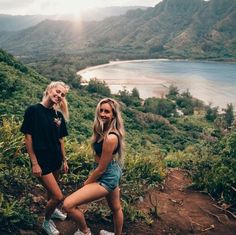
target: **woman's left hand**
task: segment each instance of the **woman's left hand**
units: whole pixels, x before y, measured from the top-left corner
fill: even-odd
[[[69,168],[66,160],[64,161],[63,162],[63,173],[67,173]]]

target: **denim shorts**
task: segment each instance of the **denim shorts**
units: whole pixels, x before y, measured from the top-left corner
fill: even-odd
[[[102,186],[109,192],[112,192],[119,184],[119,183],[122,173],[121,169],[118,163],[114,160],[113,161],[109,163],[106,170],[98,180],[97,178],[97,182]],[[95,169],[98,165],[97,162],[96,164],[95,162]]]

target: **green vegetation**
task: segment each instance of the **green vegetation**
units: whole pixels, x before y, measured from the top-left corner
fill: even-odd
[[[169,99],[159,98],[149,98],[145,100],[144,104],[144,108],[145,112],[149,112],[160,115],[164,117],[168,117],[175,116],[176,114],[176,104],[170,100]]]
[[[77,23],[68,21],[60,21],[46,20],[33,27],[11,34],[2,30],[0,40],[0,46],[5,49],[16,55],[20,55],[26,59],[41,61],[41,72],[46,63],[52,63],[55,78],[61,77],[56,68],[55,63],[59,65],[62,59],[69,58],[65,64],[67,64],[61,71],[71,70],[72,66],[68,66],[72,61],[76,65],[80,64],[80,61],[92,60],[97,61],[102,60],[156,58],[184,58],[230,60],[236,58],[234,24],[235,26],[235,10],[236,4],[235,0],[213,0],[209,1],[195,0],[163,0],[154,7],[143,10],[139,9],[127,12],[125,15],[107,18],[102,21],[84,22]],[[48,65],[46,73],[50,68]]]
[[[19,131],[19,123],[15,122],[14,119],[7,119],[3,118],[1,121],[0,132],[1,133],[0,138],[0,185],[0,219],[1,227],[0,232],[4,234],[9,233],[14,233],[15,229],[24,228],[28,228],[33,226],[36,221],[36,217],[34,213],[34,208],[31,208],[31,212],[29,206],[33,201],[33,195],[28,192],[32,191],[34,185],[32,179],[30,171],[30,165],[26,154],[22,155],[21,152],[23,140],[22,136]]]
[[[104,81],[100,81],[95,78],[96,79],[90,79],[89,83],[87,87],[88,92],[93,93],[97,93],[106,97],[109,97],[111,94],[110,88],[108,87]]]
[[[177,88],[172,86],[166,98],[153,98],[141,101],[138,90],[134,89],[131,93],[125,89],[113,98],[120,100],[126,131],[126,152],[124,168],[124,174],[122,180],[122,200],[126,219],[130,221],[145,220],[149,225],[154,215],[141,213],[135,206],[136,201],[147,192],[148,188],[162,182],[166,173],[166,166],[176,166],[188,169],[192,174],[195,187],[209,192],[217,198],[227,203],[233,203],[235,199],[236,177],[235,179],[236,164],[235,159],[236,131],[233,108],[230,103],[223,113],[218,113],[216,108],[212,108],[193,98],[187,90],[180,95]],[[31,176],[29,159],[24,146],[23,137],[19,130],[24,111],[28,105],[38,102],[41,98],[43,90],[50,81],[4,52],[0,50],[0,87],[5,93],[0,96],[0,170],[0,222],[4,225],[0,232],[9,233],[34,226],[36,221],[36,216],[41,213],[44,200],[37,197],[41,189],[36,188],[37,180]],[[110,90],[105,83],[93,80],[86,86],[81,86],[79,79],[66,80],[72,86],[68,96],[71,118],[68,124],[70,135],[66,140],[66,148],[70,166],[70,172],[62,177],[62,186],[66,195],[75,190],[83,183],[93,166],[93,160],[89,140],[91,134],[95,108],[98,100],[110,94]],[[105,206],[91,204],[87,216],[104,217],[110,221],[110,213]],[[182,111],[182,115],[178,115],[178,111]]]
[[[125,88],[124,89],[119,91],[119,98],[122,102],[128,106],[133,106],[137,107],[141,105],[141,101],[138,90],[135,88],[133,89],[131,93]]]
[[[222,202],[225,202],[233,204],[235,201],[235,195],[236,177],[235,173],[236,169],[235,149],[236,139],[236,134],[235,130],[225,135],[222,139],[217,140],[212,138],[209,144],[205,143],[200,145],[190,146],[181,152],[170,153],[165,160],[171,167],[175,166],[187,169],[191,172],[194,182],[193,187],[210,193],[214,197]]]

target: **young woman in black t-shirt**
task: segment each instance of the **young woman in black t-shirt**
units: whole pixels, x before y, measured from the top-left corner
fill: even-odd
[[[59,174],[62,168],[65,173],[68,171],[68,166],[65,153],[63,137],[67,136],[68,134],[65,122],[69,118],[68,111],[67,102],[65,97],[69,89],[69,88],[64,82],[56,81],[49,84],[46,89],[41,103],[28,107],[25,113],[21,130],[25,135],[25,142],[27,151],[30,157],[32,168],[32,173],[36,176],[47,191],[48,195],[48,201],[45,213],[45,219],[42,226],[47,234],[57,235],[59,232],[56,228],[54,223],[50,218],[57,218],[63,220],[67,217],[56,208],[64,198],[64,197],[58,185]]]
[[[122,162],[124,139],[124,130],[119,105],[115,100],[109,98],[105,98],[98,103],[95,114],[95,118],[93,128],[92,146],[94,151],[95,159],[94,171],[89,175],[88,179],[84,182],[84,186],[69,196],[64,200],[63,207],[68,214],[76,221],[78,222],[79,230],[73,234],[76,235],[91,235],[91,232],[86,223],[83,213],[77,206],[105,197],[109,206],[113,213],[114,231],[115,233],[102,230],[100,231],[100,235],[121,235],[123,223],[123,214],[120,201],[120,195],[119,182],[122,174],[119,162]]]

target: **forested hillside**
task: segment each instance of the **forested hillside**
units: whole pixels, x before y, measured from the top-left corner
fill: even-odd
[[[144,101],[140,99],[138,90],[134,89],[131,93],[126,90],[120,91],[118,96],[113,96],[122,104],[122,114],[125,122],[126,136],[126,152],[122,185],[122,199],[126,220],[130,223],[141,221],[151,224],[156,215],[152,211],[144,213],[136,207],[137,200],[146,193],[151,186],[159,185],[164,178],[168,167],[180,167],[188,170],[194,179],[194,187],[210,193],[222,204],[227,205],[227,209],[234,208],[236,181],[235,175],[236,167],[235,153],[236,135],[233,107],[229,104],[223,113],[219,114],[217,108],[206,106],[200,101],[193,98],[188,91],[180,94],[177,87],[171,87],[166,98],[149,98]],[[25,108],[29,105],[40,101],[44,88],[50,81],[2,50],[0,50],[0,87],[1,91],[0,100],[0,167],[1,171],[0,178],[0,223],[4,226],[0,228],[1,234],[10,234],[21,229],[31,228],[37,224],[37,215],[42,212],[42,206],[45,201],[37,195],[39,190],[35,188],[36,180],[31,176],[29,160],[23,142],[23,137],[19,130]],[[70,167],[70,172],[62,178],[62,189],[67,193],[75,190],[84,180],[92,168],[93,162],[92,155],[89,143],[96,104],[100,98],[111,95],[110,90],[105,83],[92,79],[87,86],[81,86],[80,80],[67,81],[71,87],[68,97],[70,113],[70,122],[68,123],[70,134],[66,141],[66,146]],[[87,217],[100,218],[104,217],[111,222],[109,213],[104,205],[95,206],[93,204]],[[182,111],[183,116],[178,115],[177,109]]]
[[[91,55],[95,53],[105,57],[109,52],[109,59],[140,58],[155,58],[166,57],[170,58],[235,59],[236,55],[235,47],[236,33],[235,27],[236,13],[236,0],[213,0],[209,1],[197,0],[164,0],[154,7],[148,8],[144,10],[139,9],[128,11],[124,16],[111,17],[99,22],[82,22],[78,23],[72,22],[46,20],[35,26],[12,34],[0,36],[0,46],[15,55],[33,57],[44,56],[44,58],[50,56],[60,53],[83,55],[87,54]]]

